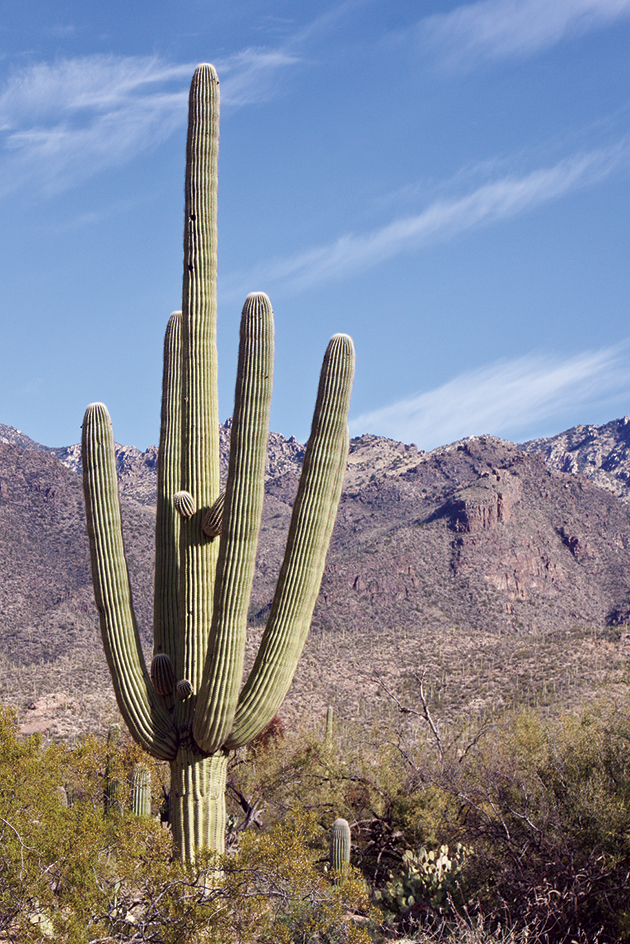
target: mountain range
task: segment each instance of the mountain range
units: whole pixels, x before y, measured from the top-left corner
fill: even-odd
[[[630,620],[630,421],[625,417],[602,426],[578,426],[559,435],[518,445],[490,436],[476,436],[427,452],[370,434],[352,441],[344,490],[311,633],[282,714],[320,725],[327,705],[333,705],[341,724],[355,724],[396,709],[391,697],[417,699],[419,678],[435,711],[448,718],[484,716],[510,704],[568,704],[625,681],[630,640],[625,626]],[[82,507],[79,446],[48,449],[11,427],[0,425],[0,698],[16,707],[23,731],[70,739],[89,730],[101,731],[117,715],[99,636]],[[305,446],[270,433],[263,520],[251,607],[247,658],[251,661],[269,608],[279,568]],[[151,639],[152,563],[157,450],[116,446],[127,557],[142,640],[148,653]],[[221,427],[221,470],[227,471],[230,422]]]

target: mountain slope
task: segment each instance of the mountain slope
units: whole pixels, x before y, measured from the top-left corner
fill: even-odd
[[[539,699],[562,690],[566,699],[625,672],[627,638],[622,627],[630,616],[630,510],[626,502],[580,475],[556,470],[545,463],[544,441],[522,448],[494,437],[475,437],[425,453],[381,437],[365,436],[352,442],[345,487],[310,636],[284,713],[319,718],[330,703],[346,718],[362,718],[378,709],[381,687],[375,671],[391,686],[409,686],[414,670],[424,671],[433,694],[447,710],[485,711],[517,699]],[[60,736],[104,725],[115,706],[101,650],[91,589],[76,447],[46,451],[30,441],[0,444],[0,629],[2,698],[17,703],[26,722]],[[251,630],[247,656],[250,663],[271,601],[283,551],[304,447],[275,434],[270,439],[265,505],[250,614]],[[150,646],[155,451],[118,447],[125,539],[142,642]],[[601,454],[592,437],[581,464],[588,470],[588,455],[619,455],[626,427],[622,420],[603,426]],[[570,431],[549,450],[551,460],[580,438]],[[226,465],[229,428],[222,429],[222,465]],[[604,462],[590,465],[599,476]],[[42,698],[54,695],[50,711]]]

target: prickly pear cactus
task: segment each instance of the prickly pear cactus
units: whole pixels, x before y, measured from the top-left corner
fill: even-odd
[[[396,873],[390,872],[390,879],[385,888],[375,893],[375,899],[388,910],[399,914],[417,906],[424,906],[435,913],[442,914],[447,910],[449,901],[458,897],[461,876],[467,851],[465,847],[458,842],[453,853],[449,852],[449,845],[443,845],[437,850],[428,850],[422,847],[417,854],[410,850],[406,850],[402,858],[401,868]]]
[[[83,424],[82,464],[94,588],[104,646],[120,710],[135,740],[154,757],[171,762],[171,824],[179,854],[190,861],[201,848],[224,851],[227,753],[253,740],[270,723],[287,693],[308,632],[338,506],[348,451],[347,417],[354,367],[352,339],[342,334],[332,337],[324,358],[311,429],[276,592],[254,666],[241,688],[249,603],[261,517],[273,367],[274,331],[271,304],[265,293],[249,294],[243,307],[226,493],[220,494],[216,332],[216,238],[219,82],[213,66],[198,66],[190,89],[185,192],[185,221],[182,310],[171,315],[165,340],[157,505],[153,659],[150,675],[144,662],[131,597],[121,529],[113,435],[109,415],[102,403],[88,406]]]

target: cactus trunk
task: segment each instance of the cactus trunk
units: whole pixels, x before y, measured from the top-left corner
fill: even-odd
[[[171,816],[173,832],[176,838],[180,857],[192,862],[197,850],[210,849],[219,854],[224,853],[226,820],[225,794],[227,771],[227,754],[220,752],[210,757],[203,757],[192,747],[183,748],[179,751],[177,759],[171,764]]]
[[[201,848],[223,852],[225,827],[225,787],[228,751],[256,738],[274,716],[289,687],[308,632],[339,501],[348,448],[347,417],[354,366],[353,342],[345,334],[332,337],[324,358],[314,415],[279,581],[257,659],[241,692],[248,609],[261,519],[273,365],[274,327],[270,300],[262,293],[248,295],[243,308],[228,475],[225,492],[220,494],[216,335],[216,223],[219,84],[212,65],[197,68],[191,85],[187,147],[183,298],[181,311],[171,315],[165,339],[157,504],[153,658],[149,674],[144,662],[132,605],[120,523],[113,437],[109,416],[103,404],[92,404],[86,411],[83,430],[84,489],[95,593],[104,645],[120,709],[133,737],[152,755],[171,762],[171,822],[177,851],[189,862]]]

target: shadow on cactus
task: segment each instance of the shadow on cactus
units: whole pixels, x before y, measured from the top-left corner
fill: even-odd
[[[271,609],[254,666],[241,690],[248,610],[262,510],[273,362],[273,312],[266,294],[249,294],[243,308],[228,475],[224,494],[220,490],[216,333],[216,219],[219,83],[212,65],[198,66],[190,89],[185,194],[184,270],[182,311],[172,314],[166,331],[159,454],[154,611],[154,654],[150,673],[144,663],[132,603],[122,537],[112,426],[105,406],[90,404],[84,418],[82,444],[84,487],[94,589],[104,645],[120,710],[134,739],[150,754],[171,764],[171,823],[179,855],[191,861],[199,849],[224,850],[227,753],[257,737],[273,719],[288,690],[309,629],[339,501],[348,452],[347,416],[354,368],[352,339],[342,334],[332,337],[324,357],[311,431],[289,529],[287,545]]]

